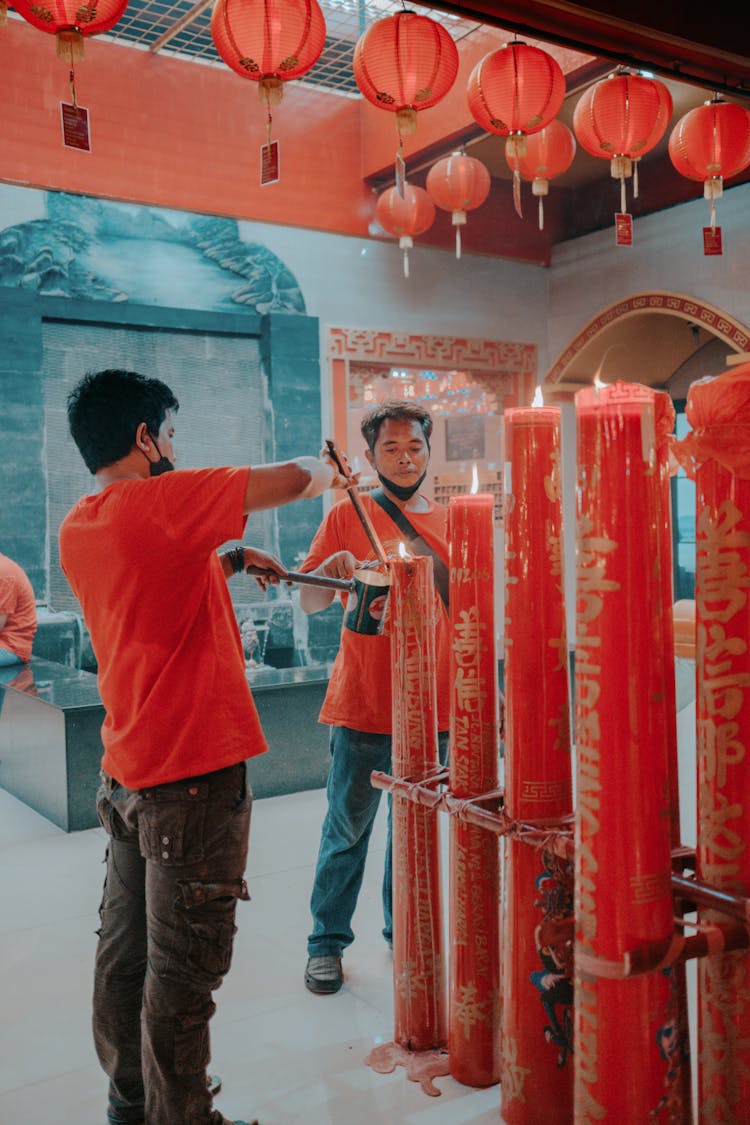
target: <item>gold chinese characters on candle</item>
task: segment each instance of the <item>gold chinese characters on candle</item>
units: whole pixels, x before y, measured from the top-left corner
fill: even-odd
[[[446,1044],[445,984],[443,962],[438,825],[436,813],[394,793],[392,803],[393,841],[394,911],[393,917],[395,1041],[413,1051],[426,1051]],[[419,556],[393,558],[390,563],[391,587],[393,718],[392,767],[394,777],[421,779],[434,772],[439,765],[435,668],[435,601],[432,558]]]
[[[450,789],[453,796],[467,800],[498,788],[497,671],[494,612],[494,496],[487,494],[467,494],[450,497],[448,515],[450,579],[450,621],[452,644],[452,685],[450,720]],[[450,828],[450,898],[451,932],[449,1003],[449,1050],[451,1075],[464,1085],[487,1086],[499,1080],[499,845],[494,834],[452,817]]]
[[[504,419],[505,479],[505,562],[506,584],[504,672],[505,698],[505,808],[514,821],[548,824],[550,833],[572,812],[568,652],[563,577],[560,409],[541,405],[507,410]],[[512,836],[505,840],[502,986],[503,1116],[508,1125],[569,1125],[573,1115],[573,864],[550,847],[538,848]]]

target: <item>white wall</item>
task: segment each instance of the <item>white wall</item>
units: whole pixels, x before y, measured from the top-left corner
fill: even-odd
[[[598,313],[627,296],[649,290],[671,291],[699,298],[750,326],[750,272],[746,266],[750,257],[750,183],[726,190],[717,205],[717,223],[722,228],[723,256],[703,256],[702,228],[710,223],[709,202],[701,199],[635,221],[632,247],[616,247],[614,227],[558,246],[546,275],[546,310],[547,344],[551,365],[573,337]],[[648,183],[640,185],[643,193],[648,191]]]
[[[410,278],[403,277],[402,253],[395,240],[379,241],[330,235],[300,229],[241,222],[239,235],[245,242],[260,241],[281,258],[296,277],[305,299],[308,314],[321,320],[321,357],[325,357],[325,333],[331,326],[508,340],[538,345],[540,373],[547,365],[544,307],[546,292],[546,271],[538,267],[467,254],[457,261],[454,253],[421,246],[418,239],[409,254]],[[323,364],[323,424],[328,424],[329,396]]]

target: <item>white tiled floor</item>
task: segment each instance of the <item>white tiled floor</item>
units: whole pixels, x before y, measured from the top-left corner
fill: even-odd
[[[362,1062],[373,1045],[393,1038],[391,959],[381,938],[380,884],[385,836],[384,804],[373,834],[364,885],[354,923],[357,938],[345,958],[346,985],[333,997],[314,997],[304,988],[305,941],[310,925],[308,906],[313,867],[325,805],[323,790],[258,801],[254,805],[248,878],[252,902],[240,905],[233,967],[216,997],[218,1009],[212,1024],[212,1070],[222,1075],[224,1086],[215,1103],[229,1118],[259,1119],[261,1125],[487,1125],[501,1121],[499,1087],[480,1090],[463,1087],[449,1077],[436,1079],[442,1095],[430,1098],[398,1068],[392,1075],[377,1074]],[[0,789],[0,1124],[10,1125],[105,1125],[106,1082],[94,1054],[89,1024],[92,968],[106,837],[99,828],[68,835]]]

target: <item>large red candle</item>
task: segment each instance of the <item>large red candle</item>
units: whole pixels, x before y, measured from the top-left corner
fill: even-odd
[[[668,975],[658,971],[622,980],[632,950],[647,948],[654,964],[667,953],[673,933],[670,857],[669,772],[664,716],[663,628],[659,613],[661,590],[655,434],[654,392],[643,386],[620,383],[602,389],[588,388],[576,394],[578,441],[578,491],[575,680],[576,812],[575,1086],[574,1109],[576,1124],[681,1120],[679,1019]]]
[[[658,510],[657,515],[660,544],[660,569],[662,594],[660,610],[663,632],[661,650],[664,663],[665,710],[670,784],[670,816],[673,848],[680,844],[677,734],[676,729],[676,691],[674,665],[673,571],[673,551],[671,505],[672,450],[675,442],[674,431],[676,415],[671,398],[667,392],[657,391],[654,395],[656,451],[658,475]]]
[[[505,411],[505,493],[504,498],[506,598],[504,667],[505,697],[505,808],[512,819],[557,822],[572,812],[568,652],[563,585],[562,506],[560,470],[560,410],[556,406]],[[573,1090],[573,863],[511,837],[505,842],[503,935],[502,1114],[508,1125],[568,1125],[572,1120]]]
[[[394,1037],[397,1044],[414,1051],[425,1051],[446,1045],[446,1013],[442,937],[438,820],[436,813],[394,793],[392,800],[394,903],[393,951],[394,957]],[[392,771],[395,778],[424,778],[439,767],[435,665],[435,602],[432,559],[425,556],[390,560],[393,718]]]
[[[671,481],[677,466],[673,453],[676,440],[674,434],[676,414],[670,395],[664,391],[656,391],[654,396],[656,453],[658,477],[658,519],[661,589],[660,617],[662,626],[662,642],[660,649],[664,665],[664,714],[669,784],[671,842],[673,849],[681,845],[675,668],[673,554]],[[682,1117],[675,1116],[675,1124],[692,1125],[692,1076],[688,1050],[689,1032],[686,973],[685,964],[673,965],[670,978],[682,1052],[680,1082]]]
[[[703,380],[690,387],[686,413],[693,430],[681,444],[692,454],[696,484],[696,632],[698,801],[697,878],[728,893],[750,896],[750,587],[750,367],[749,363],[711,380]],[[702,1125],[750,1122],[750,952],[741,951],[702,958],[698,972],[699,1083],[699,1120]],[[704,910],[700,919],[711,924],[722,920],[720,915]]]
[[[498,697],[494,610],[494,497],[489,494],[452,496],[449,502],[448,523],[450,578],[450,621],[452,644],[452,683],[450,719],[450,791],[455,798],[473,798],[498,788]],[[499,916],[500,888],[499,845],[496,835],[453,817],[450,826],[450,907],[449,1054],[451,1075],[466,1086],[488,1086],[499,1081],[500,1055],[499,977],[500,973]]]

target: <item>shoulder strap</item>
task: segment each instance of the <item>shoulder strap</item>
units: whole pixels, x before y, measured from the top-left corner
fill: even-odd
[[[406,537],[417,554],[431,557],[433,561],[433,572],[435,587],[447,611],[449,610],[449,578],[448,569],[441,558],[412,525],[402,510],[389,499],[381,489],[377,489],[369,493],[370,497],[379,505],[399,528]]]

